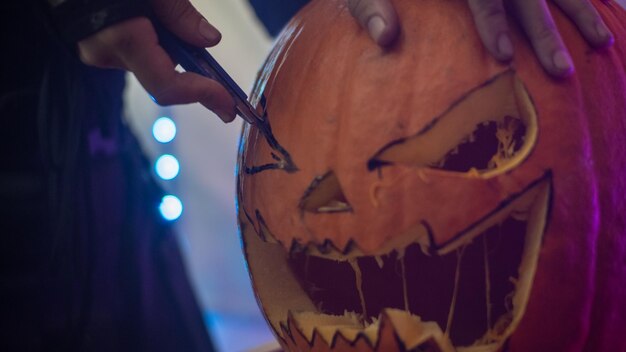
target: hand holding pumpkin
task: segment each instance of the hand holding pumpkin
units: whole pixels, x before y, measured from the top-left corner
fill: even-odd
[[[468,0],[469,6],[473,14],[476,28],[487,50],[499,61],[510,61],[513,57],[514,50],[509,34],[507,14],[517,19],[529,38],[539,60],[546,71],[552,76],[563,77],[572,73],[574,68],[571,58],[561,38],[548,7],[547,0]],[[391,45],[399,33],[399,20],[390,0],[347,0],[351,13],[368,32],[374,41],[381,46]],[[611,44],[613,40],[612,35],[589,0],[553,0],[574,23],[588,43],[594,47],[603,47]]]

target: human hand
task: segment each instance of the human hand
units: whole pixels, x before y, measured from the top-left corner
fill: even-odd
[[[548,7],[546,0],[468,0],[480,38],[487,49],[499,61],[508,61],[512,59],[514,51],[509,33],[507,13],[517,18],[529,39],[541,64],[550,75],[557,77],[569,76],[574,70],[573,62],[562,40]],[[368,32],[374,41],[383,47],[393,43],[399,32],[399,22],[390,0],[347,0],[351,13]],[[612,44],[613,36],[600,17],[595,9],[588,0],[553,0],[575,24],[588,43],[595,47],[604,47]]]
[[[215,81],[191,72],[179,72],[175,70],[176,65],[159,44],[158,37],[150,20],[144,17],[137,17],[110,26],[79,42],[78,47],[80,58],[86,64],[102,68],[111,68],[124,69],[132,72],[143,86],[159,104],[166,105],[200,102],[204,106],[213,111],[225,122],[231,122],[235,116],[233,99],[223,86]],[[205,20],[198,11],[186,0],[152,0],[153,10],[156,16],[166,27],[183,40],[198,47],[210,47],[218,44],[221,38],[220,32]]]

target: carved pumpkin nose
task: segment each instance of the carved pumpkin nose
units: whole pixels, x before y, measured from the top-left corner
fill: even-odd
[[[307,189],[300,202],[299,207],[303,212],[326,213],[353,211],[344,194],[343,190],[337,177],[334,172],[330,171],[324,175],[315,178]]]

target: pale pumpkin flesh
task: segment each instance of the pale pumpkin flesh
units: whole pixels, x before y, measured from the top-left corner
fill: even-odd
[[[421,346],[428,351],[497,351],[515,329],[523,314],[531,288],[549,207],[550,191],[550,176],[546,175],[523,193],[508,202],[475,227],[485,232],[468,231],[441,248],[431,242],[427,229],[421,226],[402,236],[401,246],[375,256],[364,256],[355,249],[344,254],[331,245],[296,248],[288,255],[274,238],[262,239],[247,218],[241,219],[245,249],[258,298],[265,310],[269,321],[285,344],[296,346],[305,342],[310,347],[320,343],[333,348],[339,339],[352,344],[359,340],[373,350],[385,351],[378,344],[381,337],[380,321],[391,320],[390,331],[403,346],[400,350]],[[476,264],[476,258],[484,260],[481,266]],[[272,236],[265,227],[264,236]],[[280,281],[270,279],[277,275],[281,277]],[[457,325],[454,319],[462,319]]]

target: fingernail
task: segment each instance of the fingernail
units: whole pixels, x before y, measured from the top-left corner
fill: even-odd
[[[229,113],[225,111],[217,109],[213,111],[224,123],[228,123],[232,122],[235,118],[235,114],[231,112],[232,113]]]
[[[564,74],[568,74],[572,72],[573,72],[573,65],[572,61],[570,57],[566,52],[562,50],[559,50],[553,54],[553,63],[556,69],[557,68],[560,72],[561,70]]]
[[[200,21],[199,28],[199,32],[203,38],[205,38],[208,42],[213,43],[218,42],[221,38],[221,33],[214,27],[210,24],[208,22],[205,18]]]
[[[381,16],[375,15],[368,20],[367,27],[370,35],[376,43],[379,43],[382,36],[386,27],[386,23]]]
[[[613,42],[613,36],[602,23],[598,22],[595,27],[598,37],[603,41],[605,45],[611,45]]]
[[[497,43],[497,49],[499,54],[501,58],[507,60],[511,58],[513,54],[513,46],[511,41],[509,37],[506,33],[502,33],[498,36]]]

